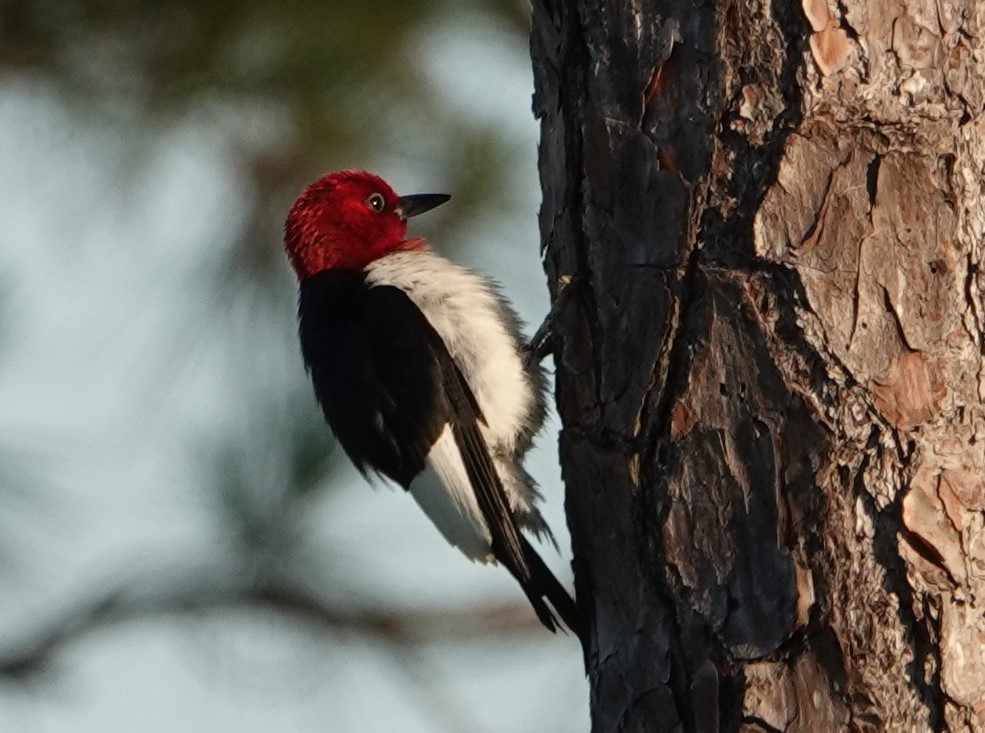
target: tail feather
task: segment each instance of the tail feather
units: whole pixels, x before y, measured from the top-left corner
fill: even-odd
[[[575,602],[564,587],[525,538],[521,536],[521,543],[530,574],[525,576],[509,565],[507,567],[522,587],[541,623],[554,633],[562,624],[582,640],[583,625],[581,614]]]

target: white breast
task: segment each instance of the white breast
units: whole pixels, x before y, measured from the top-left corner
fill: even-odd
[[[511,450],[525,421],[529,420],[535,400],[532,387],[524,372],[517,341],[519,335],[508,331],[508,323],[503,317],[504,304],[489,281],[429,250],[393,252],[367,266],[367,283],[371,285],[390,285],[403,290],[420,309],[443,340],[449,352],[461,369],[486,419],[485,436],[494,453]]]

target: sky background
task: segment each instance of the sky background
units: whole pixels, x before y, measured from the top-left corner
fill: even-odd
[[[587,693],[576,640],[542,631],[505,570],[471,564],[440,537],[409,497],[381,485],[371,488],[334,453],[300,364],[294,322],[295,286],[280,251],[279,230],[287,207],[305,181],[327,170],[351,166],[373,169],[401,192],[447,191],[452,203],[411,225],[440,251],[499,280],[533,331],[549,306],[538,252],[537,125],[530,112],[532,81],[522,11],[513,8],[423,3],[417,24],[398,35],[348,44],[349,26],[313,23],[310,60],[295,16],[268,21],[264,3],[249,3],[252,25],[232,18],[241,35],[219,33],[209,60],[160,81],[161,56],[120,66],[152,26],[140,19],[81,20],[69,14],[57,33],[10,35],[42,24],[0,14],[0,37],[23,53],[0,55],[0,423],[0,663],[46,628],[72,628],[92,601],[118,591],[125,599],[159,598],[192,583],[211,590],[229,581],[274,575],[351,607],[466,609],[515,603],[522,620],[513,636],[494,633],[409,645],[374,636],[312,626],[282,613],[245,604],[193,613],[155,613],[112,621],[57,648],[40,674],[0,676],[0,730],[49,733],[97,731],[587,731]],[[550,422],[527,463],[547,497],[546,515],[563,549],[541,548],[547,562],[570,584],[556,445],[557,423]],[[311,68],[312,80],[292,86],[276,81],[283,68]],[[365,59],[367,44],[394,47],[377,69]],[[221,15],[203,27],[224,28]]]

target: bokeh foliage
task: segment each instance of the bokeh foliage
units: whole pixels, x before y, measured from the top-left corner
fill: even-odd
[[[191,0],[143,1],[4,0],[0,12],[0,75],[38,74],[55,83],[80,116],[97,123],[128,125],[129,133],[156,131],[188,116],[215,126],[242,176],[248,217],[237,240],[242,249],[228,258],[261,279],[276,270],[268,263],[279,242],[278,228],[285,206],[302,186],[330,166],[408,155],[455,190],[461,201],[476,205],[496,202],[499,169],[509,165],[514,146],[495,127],[480,125],[451,109],[420,71],[417,57],[426,52],[427,31],[463,10],[455,0],[386,0],[319,3],[263,0],[200,2]],[[523,37],[527,28],[526,4],[515,0],[483,0],[468,9],[479,20]],[[467,206],[457,206],[456,216],[467,219],[471,213]],[[141,144],[140,135],[125,138]]]
[[[228,537],[243,601],[269,604],[273,587],[276,599],[293,598],[304,613],[325,600],[325,586],[345,581],[312,571],[322,548],[314,547],[302,515],[314,495],[331,491],[338,462],[297,364],[292,302],[283,298],[289,277],[280,245],[283,214],[303,184],[330,168],[390,164],[407,178],[455,192],[456,206],[432,216],[425,233],[448,242],[469,240],[469,222],[506,207],[511,165],[532,153],[492,123],[458,109],[422,69],[431,30],[467,14],[471,23],[489,24],[526,42],[527,4],[514,0],[483,0],[467,7],[453,0],[352,2],[246,1],[0,0],[0,84],[15,81],[50,86],[81,126],[113,130],[123,165],[117,185],[126,188],[129,171],[147,164],[146,149],[169,130],[185,124],[206,132],[238,180],[240,199],[218,237],[202,243],[201,266],[188,286],[207,306],[208,317],[188,328],[187,339],[217,343],[229,370],[239,427],[202,438],[201,451],[217,527]],[[113,588],[107,605],[81,603],[87,615],[74,622],[80,627],[107,623],[99,609],[112,608],[109,620],[125,617],[126,593]],[[200,580],[176,586],[176,603],[185,604]],[[366,624],[365,629],[398,628],[383,616]],[[12,674],[34,667],[21,657],[5,669]],[[51,639],[32,649],[45,656],[60,635],[57,629]],[[167,608],[167,599],[156,596],[152,609]],[[133,613],[148,613],[146,602]],[[458,73],[470,74],[467,62]]]

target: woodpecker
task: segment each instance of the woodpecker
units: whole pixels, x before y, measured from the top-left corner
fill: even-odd
[[[474,561],[502,563],[519,583],[543,625],[555,632],[560,622],[580,636],[579,612],[574,602],[521,532],[521,528],[555,542],[536,505],[541,495],[521,463],[544,419],[546,380],[541,368],[524,360],[519,318],[493,282],[437,254],[421,238],[406,238],[407,219],[444,204],[450,197],[442,193],[399,196],[379,177],[364,171],[344,170],[325,175],[305,188],[292,206],[285,225],[285,249],[299,282],[299,332],[302,354],[317,400],[338,442],[362,475],[382,474],[409,492],[448,542]]]

